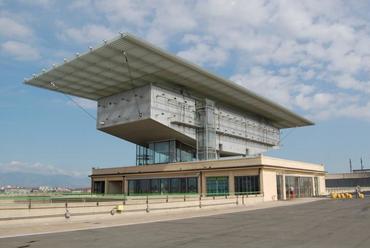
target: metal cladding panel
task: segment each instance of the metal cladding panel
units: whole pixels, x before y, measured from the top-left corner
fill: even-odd
[[[126,90],[154,82],[161,82],[180,85],[216,101],[225,103],[242,110],[256,114],[272,121],[277,128],[285,128],[312,125],[311,121],[297,115],[283,107],[248,90],[241,86],[213,74],[183,59],[168,53],[140,39],[128,34],[122,35],[117,38],[99,47],[81,55],[77,54],[75,58],[60,65],[54,67],[48,71],[45,70],[40,74],[24,81],[27,84],[94,100],[113,95]],[[126,56],[129,62],[126,65]],[[129,66],[131,73],[130,77]]]

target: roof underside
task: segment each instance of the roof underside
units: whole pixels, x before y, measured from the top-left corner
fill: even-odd
[[[297,115],[283,107],[248,90],[230,81],[217,76],[201,68],[178,57],[170,54],[146,42],[131,35],[125,34],[109,42],[106,42],[101,46],[82,55],[78,55],[73,59],[26,80],[24,83],[88,99],[95,100],[150,83],[158,83],[175,84],[197,92],[210,98],[258,115],[271,120],[276,127],[285,128],[312,125],[311,121]],[[126,64],[123,51],[125,51],[129,63],[130,71]]]

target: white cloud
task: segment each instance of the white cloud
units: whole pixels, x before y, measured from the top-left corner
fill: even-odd
[[[99,14],[103,14],[112,26],[117,26],[121,32],[123,28],[127,29],[123,31],[130,30],[141,35],[144,38],[157,45],[164,47],[168,45],[170,39],[183,32],[191,31],[198,27],[198,25],[194,16],[194,12],[190,5],[185,1],[173,1],[169,0],[157,1],[130,1],[109,0],[105,1],[94,1],[94,6]]]
[[[119,31],[130,31],[158,45],[169,48],[180,56],[206,67],[216,67],[225,74],[246,87],[314,119],[347,118],[361,118],[356,109],[364,111],[368,110],[370,93],[370,19],[368,13],[370,7],[367,3],[330,0],[326,1],[309,0],[305,1],[281,0],[251,1],[225,0],[181,1],[160,0],[156,1],[86,0],[69,4],[66,8],[80,15],[82,20],[78,25],[66,18],[57,28],[60,32],[58,36],[62,42],[94,45],[117,35]],[[24,30],[19,34],[30,35],[31,31],[27,31],[27,27],[17,22]],[[12,37],[17,33],[7,30],[7,37]],[[85,103],[88,110],[96,105]],[[14,54],[16,49],[9,49]],[[1,51],[5,52],[3,43]]]
[[[214,42],[208,37],[201,37],[194,35],[185,35],[183,41],[185,43],[192,45],[186,49],[181,51],[177,53],[177,55],[186,59],[194,63],[201,65],[216,66],[220,66],[224,65],[228,58],[228,53],[223,49],[213,44]]]
[[[74,171],[61,169],[55,166],[51,165],[46,165],[38,162],[34,163],[31,163],[14,160],[6,163],[0,163],[0,172],[4,173],[21,172],[26,173],[30,173],[44,175],[64,175],[68,176],[81,177],[86,176],[87,173],[83,172]]]
[[[87,25],[86,25],[81,28],[77,28],[71,27],[63,29],[59,36],[62,40],[69,41],[73,41],[82,44],[91,44],[102,43],[103,40],[108,40],[118,35],[118,32],[114,32],[108,28],[102,25],[99,25],[89,24]]]
[[[19,0],[22,4],[26,4],[32,6],[46,7],[50,7],[55,1],[56,0]]]
[[[30,37],[32,34],[32,30],[28,27],[14,20],[7,17],[0,17],[0,37],[17,38],[23,38]]]
[[[147,25],[146,18],[150,15],[153,10],[153,8],[157,3],[149,1],[130,1],[110,0],[105,1],[95,1],[95,5],[98,10],[104,13],[107,19],[114,23],[121,22],[127,22],[139,26]]]
[[[304,82],[300,79],[304,73],[293,69],[289,70],[282,70],[278,72],[265,70],[263,67],[254,67],[249,73],[243,74],[239,74],[232,76],[232,80],[270,99],[284,105],[289,108],[297,109],[304,113],[309,118],[318,121],[336,118],[358,118],[370,120],[370,98],[364,98],[360,95],[352,94],[346,92],[330,91],[326,92],[319,87]]]
[[[2,44],[1,45],[1,50],[2,52],[11,56],[18,60],[36,60],[40,58],[39,50],[35,48],[26,43],[21,42],[17,41],[8,41]]]

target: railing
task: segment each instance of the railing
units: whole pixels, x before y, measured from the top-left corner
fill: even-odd
[[[204,195],[198,194],[170,194],[164,195],[154,194],[150,194],[132,196],[122,195],[76,194],[59,194],[29,195],[0,195],[0,220],[16,219],[23,218],[36,218],[42,216],[64,216],[64,211],[75,214],[73,215],[107,213],[111,209],[118,205],[125,205],[125,212],[131,212],[146,211],[183,208],[190,208],[195,207],[200,208],[210,206],[247,204],[248,201],[252,202],[264,200],[262,192],[237,192],[231,196],[230,194],[220,193]]]
[[[326,187],[326,191],[328,194],[333,193],[351,193],[356,192],[356,187]],[[361,192],[370,192],[370,187],[360,187]]]

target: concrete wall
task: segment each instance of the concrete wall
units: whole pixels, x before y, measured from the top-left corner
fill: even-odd
[[[123,194],[123,181],[108,181],[108,194]]]
[[[276,171],[275,171],[264,169],[261,170],[260,178],[262,189],[265,202],[266,201],[272,201],[277,200],[277,192],[276,175]]]
[[[143,143],[143,137],[140,138],[140,142],[129,136],[122,129],[134,128],[128,125],[137,122],[136,128],[144,120],[152,120],[163,125],[161,130],[157,127],[148,123],[139,128],[158,128],[152,131],[169,132],[176,132],[187,137],[182,141],[187,140],[191,144],[195,144],[196,134],[196,129],[199,125],[195,110],[196,102],[205,96],[200,97],[192,93],[180,88],[170,89],[153,85],[155,84],[129,90],[107,97],[103,98],[98,101],[97,126],[98,129],[132,142],[141,144]],[[216,133],[216,149],[223,155],[237,154],[248,155],[259,154],[278,144],[280,136],[279,129],[275,128],[272,124],[262,118],[244,112],[240,112],[219,102],[216,102],[214,113]],[[156,141],[151,137],[147,137],[146,142]],[[174,140],[177,134],[172,134]],[[218,149],[222,146],[222,150]]]
[[[321,175],[323,176],[318,176],[319,187],[319,191],[320,195],[325,195],[326,193],[326,187],[325,180],[325,176]]]
[[[132,122],[136,121],[150,118],[150,85],[122,92],[118,94],[103,98],[98,100],[97,119],[97,128],[99,129],[108,127]],[[139,112],[141,112],[141,117],[139,116]]]

